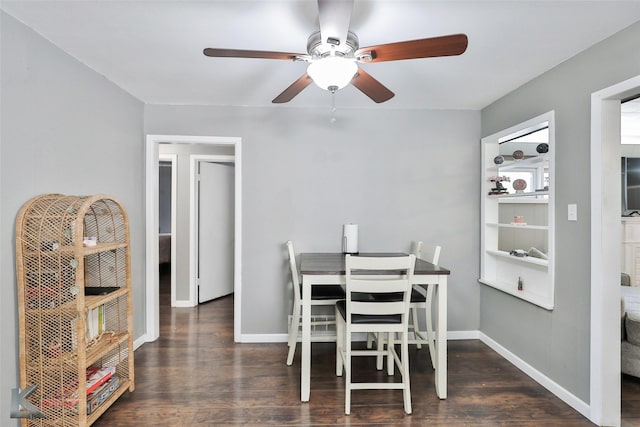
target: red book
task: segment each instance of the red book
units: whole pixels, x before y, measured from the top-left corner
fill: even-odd
[[[92,367],[87,368],[86,373],[87,382],[86,383],[86,394],[90,393],[100,386],[106,382],[114,375],[116,370],[115,367]]]
[[[63,386],[59,392],[47,397],[43,398],[42,403],[43,407],[48,408],[72,408],[76,406],[78,402],[78,393],[77,382],[73,381]],[[92,367],[86,369],[86,394],[89,394],[108,381],[114,375],[116,371],[115,367]]]

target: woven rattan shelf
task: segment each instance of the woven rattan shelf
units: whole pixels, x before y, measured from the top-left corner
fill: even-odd
[[[55,257],[64,256],[64,254],[71,255],[76,255],[76,248],[73,246],[62,246],[53,251],[47,251],[43,252],[39,251],[31,252],[27,252],[22,255],[25,257]],[[81,253],[87,255],[127,247],[126,243],[117,242],[113,243],[100,243],[93,247],[84,247]]]
[[[119,202],[108,195],[86,196],[71,196],[48,194],[33,198],[23,206],[16,221],[16,249],[20,337],[20,359],[21,389],[34,385],[38,388],[28,397],[29,401],[46,417],[23,419],[23,426],[90,426],[123,393],[134,390],[134,377],[129,232],[128,216]],[[100,388],[101,399],[92,400],[93,395],[87,393],[87,371],[89,367],[114,368],[113,378]],[[85,295],[85,287],[114,288],[102,295]]]

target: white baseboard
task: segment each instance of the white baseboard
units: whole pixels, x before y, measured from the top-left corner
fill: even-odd
[[[282,342],[284,343],[288,341],[288,334],[242,334],[240,343],[275,343]],[[480,339],[480,331],[448,331],[447,336],[448,340],[459,340]],[[365,335],[360,336],[362,337],[355,336],[355,340],[365,341]],[[297,342],[301,342],[299,338]]]
[[[191,301],[187,300],[176,300],[173,306],[173,307],[180,308],[190,308],[194,307],[194,305]]]
[[[288,334],[241,334],[240,339],[240,343],[286,343],[288,340]]]
[[[145,335],[144,335],[133,341],[133,347],[134,351],[136,350],[146,342],[148,342]]]
[[[586,403],[564,388],[533,367],[485,334],[481,332],[478,332],[480,340],[545,388],[588,419],[590,419],[590,406]]]
[[[469,331],[447,331],[447,340],[476,340],[480,339],[480,332],[476,330]]]

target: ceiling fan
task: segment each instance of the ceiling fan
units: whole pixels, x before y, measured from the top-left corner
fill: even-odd
[[[268,51],[210,48],[204,49],[203,54],[210,57],[256,58],[301,61],[309,63],[307,71],[274,99],[272,103],[285,103],[290,101],[304,89],[313,82],[323,89],[334,93],[350,83],[378,104],[393,98],[394,93],[356,64],[411,59],[459,55],[465,52],[468,42],[466,34],[457,34],[384,44],[360,48],[358,38],[349,28],[353,4],[353,0],[318,0],[319,20],[320,31],[313,32],[309,37],[307,43],[307,54]]]

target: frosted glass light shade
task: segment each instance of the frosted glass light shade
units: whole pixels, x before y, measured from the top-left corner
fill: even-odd
[[[333,87],[340,89],[348,85],[355,75],[358,68],[353,58],[346,58],[338,56],[330,56],[315,61],[310,64],[307,70],[307,74],[311,77],[316,85],[325,90],[332,90],[329,88]]]

